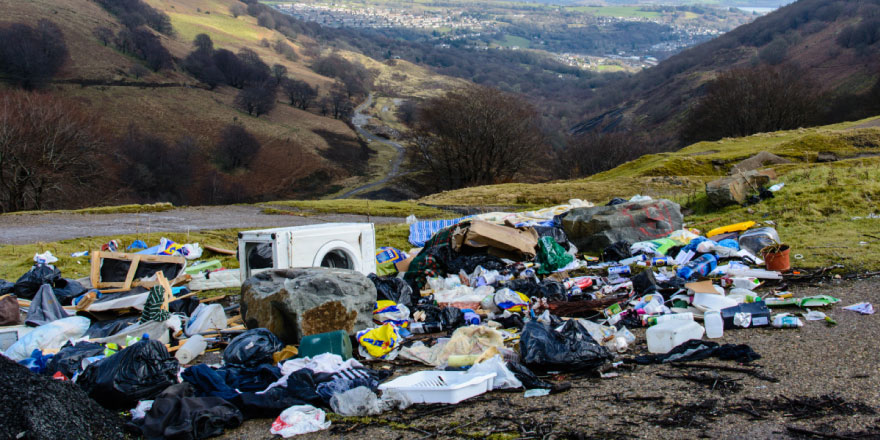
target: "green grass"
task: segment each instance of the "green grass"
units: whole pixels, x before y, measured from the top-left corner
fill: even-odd
[[[207,33],[215,43],[228,44],[241,44],[243,39],[251,43],[255,43],[265,36],[272,33],[267,30],[261,30],[252,23],[247,21],[250,17],[245,15],[237,18],[219,13],[205,14],[193,14],[169,12],[173,28],[178,34],[179,39],[183,41],[192,41],[199,33]]]
[[[393,217],[405,217],[412,214],[419,218],[439,218],[454,215],[437,208],[423,205],[413,202],[392,202],[377,200],[349,199],[341,199],[337,200],[299,200],[266,202],[269,209],[285,207],[294,208],[296,213],[313,214],[322,214],[331,213]]]
[[[237,247],[237,230],[227,229],[226,230],[198,231],[188,233],[151,233],[79,238],[53,242],[18,245],[0,245],[0,278],[13,281],[25,273],[33,264],[33,254],[49,251],[60,260],[55,265],[60,269],[63,276],[69,278],[79,278],[89,276],[90,260],[88,256],[76,258],[69,256],[73,252],[100,250],[101,245],[113,239],[120,240],[123,246],[127,246],[137,239],[143,240],[149,245],[157,245],[161,237],[166,237],[178,243],[199,243],[203,246],[210,245],[233,250]],[[237,269],[238,263],[234,256],[218,255],[206,251],[202,259],[220,259],[224,267]]]
[[[6,213],[1,215],[30,215],[53,214],[104,214],[135,213],[161,212],[175,209],[171,203],[163,202],[151,204],[134,204],[86,208],[74,210],[52,210],[30,211],[22,211]]]
[[[508,34],[504,34],[504,40],[493,40],[498,46],[505,47],[512,47],[516,46],[520,48],[531,48],[531,41],[525,38]]]

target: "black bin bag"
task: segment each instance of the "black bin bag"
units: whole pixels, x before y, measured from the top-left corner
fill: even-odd
[[[82,341],[74,345],[68,343],[63,347],[52,357],[47,366],[47,373],[51,375],[56,372],[60,372],[70,379],[75,373],[81,369],[82,360],[89,357],[100,355],[104,353],[104,347],[100,344],[84,341]]]
[[[53,266],[45,264],[35,264],[31,269],[20,277],[16,282],[13,288],[13,293],[20,299],[32,299],[43,284],[55,285],[61,278],[60,270]]]
[[[264,328],[258,328],[249,330],[234,338],[223,352],[223,359],[226,365],[241,368],[253,368],[266,363],[273,363],[272,354],[284,348],[283,343],[271,332]]]
[[[530,321],[524,326],[520,341],[520,354],[522,363],[531,369],[539,371],[546,371],[553,370],[558,371],[589,370],[594,369],[613,359],[612,355],[606,348],[599,345],[590,335],[585,328],[573,320],[566,321],[559,333],[549,326],[535,321]]]
[[[111,409],[133,409],[138,401],[153,399],[169,386],[178,382],[179,362],[168,353],[164,344],[155,340],[142,340],[88,367],[76,381],[90,397],[106,408]]]
[[[377,300],[389,300],[407,307],[412,308],[418,298],[414,297],[412,288],[402,279],[395,277],[380,277],[374,274],[369,274],[368,277],[373,283],[377,290]]]

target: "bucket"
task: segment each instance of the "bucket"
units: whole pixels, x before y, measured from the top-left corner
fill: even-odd
[[[766,250],[762,250],[763,258],[765,261],[765,265],[768,270],[782,272],[788,271],[790,268],[790,261],[789,259],[790,247],[784,244],[779,246],[777,252],[770,252]]]

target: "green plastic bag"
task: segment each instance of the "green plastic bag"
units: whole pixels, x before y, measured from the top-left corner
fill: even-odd
[[[550,236],[540,237],[538,243],[537,260],[540,265],[537,269],[537,273],[543,275],[547,275],[568,265],[574,260],[573,256],[565,252],[565,249],[561,246]]]

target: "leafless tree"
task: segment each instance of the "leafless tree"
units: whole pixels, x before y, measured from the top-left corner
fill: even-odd
[[[758,133],[797,128],[809,124],[819,113],[818,103],[819,97],[818,89],[796,66],[788,65],[772,66],[763,65],[753,68],[733,69],[722,73],[706,86],[706,94],[689,110],[681,137],[687,142],[719,139],[723,137],[739,137]]]
[[[221,170],[226,171],[232,171],[239,168],[248,168],[261,148],[260,142],[240,124],[233,123],[228,125],[221,131],[219,139],[214,150],[214,158]]]
[[[287,78],[282,80],[281,85],[284,93],[290,101],[290,105],[297,107],[303,110],[307,110],[318,95],[318,91],[317,87],[314,88],[304,81]]]
[[[250,85],[244,87],[238,94],[235,99],[235,106],[251,115],[258,117],[269,112],[275,107],[276,101],[276,86],[273,80],[269,79],[260,84]]]
[[[103,45],[107,45],[113,41],[114,34],[112,30],[106,27],[101,26],[94,29],[93,34]]]
[[[236,3],[231,6],[230,6],[229,10],[231,14],[234,18],[238,18],[241,15],[245,14],[246,10],[244,6],[239,3]]]
[[[96,133],[94,119],[74,104],[48,95],[8,90],[0,92],[0,208],[4,212],[45,208],[63,203],[67,205],[99,174],[100,168],[97,157],[102,149],[101,139]],[[100,195],[93,188],[93,201]]]
[[[532,106],[519,97],[491,88],[475,85],[471,85],[449,92],[444,96],[428,100],[419,108],[419,115],[408,152],[411,159],[425,170],[437,189],[463,187],[509,181],[525,173],[532,173],[540,168],[539,160],[548,150],[538,124],[537,113]]]
[[[61,29],[55,24],[45,19],[40,19],[35,28],[21,23],[0,26],[0,75],[26,89],[30,89],[38,87],[51,78],[58,72],[68,57],[68,52]]]

